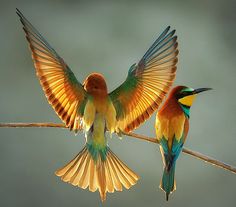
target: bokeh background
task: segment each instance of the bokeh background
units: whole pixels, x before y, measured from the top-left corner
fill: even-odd
[[[96,71],[101,72],[106,78],[111,91],[125,79],[129,66],[138,61],[162,30],[169,25],[177,30],[180,51],[177,76],[175,85],[182,84],[194,87],[211,87],[215,90],[199,95],[191,112],[191,125],[189,135],[185,146],[236,166],[236,98],[235,94],[236,88],[236,2],[223,0],[174,1],[83,1],[70,0],[48,1],[24,1],[0,0],[0,122],[52,122],[59,123],[60,121],[46,100],[35,73],[22,28],[15,11],[17,6],[65,60],[81,82],[90,73]],[[63,165],[79,152],[84,143],[84,137],[82,133],[77,136],[67,130],[61,129],[42,129],[38,128],[20,129],[0,128],[0,206],[58,206],[102,206],[98,193],[91,193],[87,190],[82,190],[62,182],[54,175],[54,171]],[[129,190],[108,195],[104,206],[197,206],[220,206],[234,207],[236,202],[236,175],[210,165],[184,154],[180,156],[176,169],[177,191],[172,194],[168,203],[166,203],[164,193],[158,188],[162,172],[162,163],[157,145],[125,137],[120,141],[115,135],[108,143],[116,154],[141,176],[140,182]],[[135,132],[154,137],[154,116],[145,124]]]

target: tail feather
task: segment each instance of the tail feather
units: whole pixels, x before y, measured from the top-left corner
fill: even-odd
[[[75,185],[77,185],[81,186],[82,189],[86,189],[88,187],[89,183],[89,178],[90,172],[88,170],[90,163],[89,155],[87,155],[85,160],[84,161],[85,165],[84,163],[83,173],[81,173],[81,175],[76,177],[76,179],[77,180],[71,181],[75,183]]]
[[[90,162],[91,163],[90,166],[90,174],[89,185],[89,189],[91,192],[95,192],[97,189],[97,176],[95,172],[95,165],[92,159]]]
[[[107,161],[108,166],[112,180],[113,186],[116,191],[122,191],[122,185],[119,179],[119,177],[117,173],[118,173],[115,168],[113,162],[109,159],[108,158],[106,159],[110,161]]]
[[[71,172],[72,169],[76,169],[75,165],[79,165],[80,163],[79,161],[84,151],[84,148],[81,152],[81,154],[76,155],[76,157],[71,160],[68,164],[59,170],[57,172],[57,176],[61,176],[59,177],[63,176],[63,179],[66,180],[65,178],[68,173],[70,172],[70,173],[70,174],[74,174],[75,173],[71,173]]]
[[[164,192],[165,190],[166,195],[166,199],[168,202],[169,194],[171,193],[176,189],[176,185],[174,176],[175,174],[175,165],[174,163],[171,167],[167,166],[164,169],[163,176],[161,182],[160,187]]]
[[[136,183],[137,175],[132,172],[127,166],[123,165],[119,159],[118,159],[116,155],[112,155],[114,156],[111,156],[111,160],[113,163],[115,167],[117,174],[119,178],[119,179],[124,186],[128,189],[133,185]],[[109,158],[108,161],[110,161]]]
[[[126,177],[128,179],[130,179],[128,180],[132,183],[130,184],[135,183],[136,179],[137,179],[137,175],[132,171],[130,171],[130,170],[126,165],[122,164],[122,163],[116,155],[114,154],[113,158],[118,162],[116,163],[120,163],[120,165],[119,165],[121,172],[122,170],[124,174],[129,175],[131,175]]]
[[[105,201],[106,197],[106,192],[112,193],[116,190],[118,191],[122,191],[122,185],[128,189],[137,182],[140,176],[137,175],[123,163],[119,159],[108,147],[107,149],[106,160],[100,154],[94,162],[93,156],[89,152],[86,145],[78,155],[64,167],[56,171],[55,174],[61,178],[65,182],[71,183],[72,185],[80,187],[84,189],[88,187],[90,191],[94,192],[98,189],[102,201]]]
[[[64,177],[63,175],[63,181],[68,182],[75,186],[77,186],[79,184],[81,176],[84,171],[85,166],[87,162],[86,161],[88,154],[85,150],[84,155],[80,156],[76,159],[76,161],[66,173]],[[82,169],[80,171],[76,170],[78,169]]]
[[[124,175],[122,173],[120,169],[120,163],[115,161],[115,159],[112,159],[115,157],[110,157],[110,159],[108,159],[108,162],[112,164],[111,165],[114,170],[115,173],[116,171],[116,176],[118,180],[118,183],[119,181],[117,188],[118,186],[118,190],[122,191],[122,185],[123,183],[124,187],[128,189],[131,186],[127,186],[126,183],[126,179]]]
[[[102,160],[101,161],[101,157],[99,155],[98,160],[96,164],[96,169],[97,167],[96,171],[98,180],[98,186],[100,194],[101,200],[104,201],[106,200],[106,184],[105,169],[104,169],[105,167]]]
[[[114,191],[114,186],[111,173],[110,170],[110,169],[107,162],[105,162],[105,167],[106,171],[105,169],[106,177],[106,182],[107,186],[106,184],[107,190],[109,193],[113,193]]]

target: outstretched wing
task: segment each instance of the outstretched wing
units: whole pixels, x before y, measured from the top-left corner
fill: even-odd
[[[178,45],[177,40],[177,36],[174,36],[175,30],[169,31],[171,27],[167,27],[164,31],[147,51],[138,64],[131,65],[125,82],[109,94],[117,112],[118,128],[123,131],[128,132],[133,130],[150,117],[153,112],[159,107],[170,88],[175,78],[176,72],[176,67],[178,51],[177,47]]]
[[[24,30],[31,50],[32,56],[39,80],[44,91],[48,101],[52,106],[57,114],[66,125],[68,127],[72,130],[77,131],[80,127],[80,119],[83,115],[83,107],[86,100],[86,93],[81,83],[79,83],[73,73],[67,65],[63,60],[49,44],[42,36],[24,16],[17,8],[17,13],[23,25]]]

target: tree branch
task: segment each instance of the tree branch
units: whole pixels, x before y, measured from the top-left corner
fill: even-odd
[[[235,167],[205,155],[195,151],[185,148],[182,149],[183,153],[187,154],[199,159],[216,166],[223,169],[227,170],[236,174],[236,169]],[[26,128],[30,127],[47,128],[49,127],[54,128],[67,128],[64,124],[46,123],[0,123],[0,128]],[[145,136],[134,133],[125,133],[123,132],[122,134],[130,137],[146,141],[154,143],[159,144],[157,139],[155,138]]]
[[[42,128],[68,128],[63,124],[47,123],[0,123],[0,128],[27,128],[31,127]]]

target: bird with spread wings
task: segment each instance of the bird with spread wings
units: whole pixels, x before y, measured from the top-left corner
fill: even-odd
[[[106,199],[106,192],[122,191],[123,186],[128,189],[137,182],[139,176],[125,165],[109,148],[107,143],[106,130],[111,133],[130,132],[138,127],[150,117],[158,108],[172,85],[176,75],[176,69],[178,50],[177,36],[175,36],[175,30],[170,30],[170,26],[166,28],[147,51],[138,63],[131,66],[126,79],[122,84],[109,94],[104,77],[98,73],[93,73],[88,76],[82,84],[78,81],[72,71],[66,63],[35,28],[24,16],[17,8],[17,13],[20,18],[30,49],[36,72],[47,99],[57,114],[69,129],[75,132],[83,129],[85,133],[86,143],[83,149],[70,162],[60,169],[56,171],[56,175],[60,177],[64,181],[80,187],[84,189],[88,187],[91,192],[98,190],[102,201]]]

